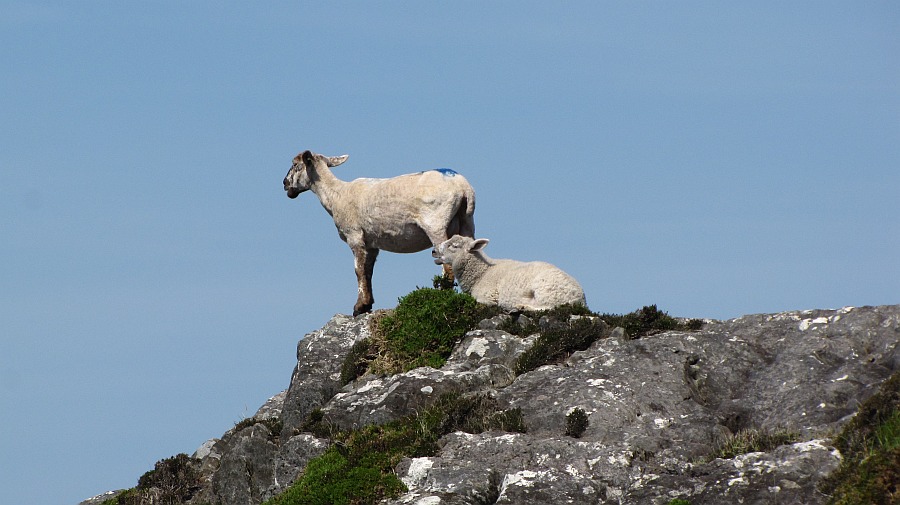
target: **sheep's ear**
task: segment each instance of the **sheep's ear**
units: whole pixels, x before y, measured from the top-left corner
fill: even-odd
[[[335,167],[344,163],[348,159],[349,155],[343,155],[339,156],[327,157],[325,159],[328,167]]]
[[[305,165],[310,165],[314,162],[315,154],[308,150],[307,150],[302,153],[301,157]]]
[[[474,241],[469,249],[471,251],[479,251],[485,248],[489,242],[489,240],[485,238],[477,239]]]

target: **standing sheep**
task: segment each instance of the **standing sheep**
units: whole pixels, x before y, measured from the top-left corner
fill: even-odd
[[[483,251],[489,240],[459,236],[455,236],[436,246],[432,253],[436,264],[451,265],[461,289],[472,296],[480,303],[498,305],[506,311],[547,310],[563,304],[587,304],[583,290],[575,279],[554,265],[543,262],[524,262],[507,259],[491,259]]]
[[[449,169],[432,170],[385,179],[363,178],[350,181],[343,181],[334,176],[330,169],[344,163],[349,156],[326,157],[307,150],[296,156],[283,182],[288,197],[293,199],[303,192],[311,190],[334,221],[341,239],[349,245],[355,260],[355,271],[358,282],[358,298],[353,311],[354,316],[371,311],[374,300],[371,284],[375,261],[380,250],[401,253],[412,253],[434,247],[454,235],[474,236],[474,219],[475,197],[474,190],[464,177]]]

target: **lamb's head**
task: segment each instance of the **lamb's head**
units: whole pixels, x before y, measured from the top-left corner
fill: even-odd
[[[329,157],[313,153],[307,150],[295,157],[289,171],[283,181],[284,187],[288,197],[292,199],[297,197],[301,193],[310,189],[311,182],[309,171],[310,166],[314,171],[317,166],[334,167],[339,165],[347,160],[348,155]]]
[[[452,266],[455,261],[467,254],[478,254],[489,242],[487,238],[475,239],[459,235],[454,236],[438,245],[432,250],[432,255],[435,259],[435,263],[439,265],[444,264]]]

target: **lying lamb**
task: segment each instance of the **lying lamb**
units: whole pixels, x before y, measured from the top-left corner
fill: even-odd
[[[547,310],[563,304],[586,304],[584,291],[576,280],[554,265],[543,262],[524,262],[508,259],[493,259],[484,254],[483,249],[488,243],[488,239],[476,239],[456,235],[433,248],[432,254],[437,264],[451,265],[461,289],[481,303],[498,305],[507,311],[538,310]]]

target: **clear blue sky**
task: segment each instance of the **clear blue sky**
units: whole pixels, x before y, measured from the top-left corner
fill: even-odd
[[[3,502],[72,505],[98,492],[130,486],[160,458],[193,451],[207,438],[219,435],[289,383],[297,340],[336,314],[351,311],[357,289],[349,250],[311,192],[289,201],[280,185],[294,155],[303,150],[351,157],[336,173],[345,178],[388,176],[447,166],[467,176],[477,191],[476,235],[491,238],[491,256],[552,261],[581,280],[593,311],[623,313],[652,303],[675,316],[725,318],[760,312],[900,303],[900,5],[896,2],[553,2],[539,1],[256,3],[247,6],[216,2],[3,1],[0,5],[0,356],[0,483]],[[375,273],[376,308],[388,307],[439,272],[427,252],[410,255],[381,254]]]

